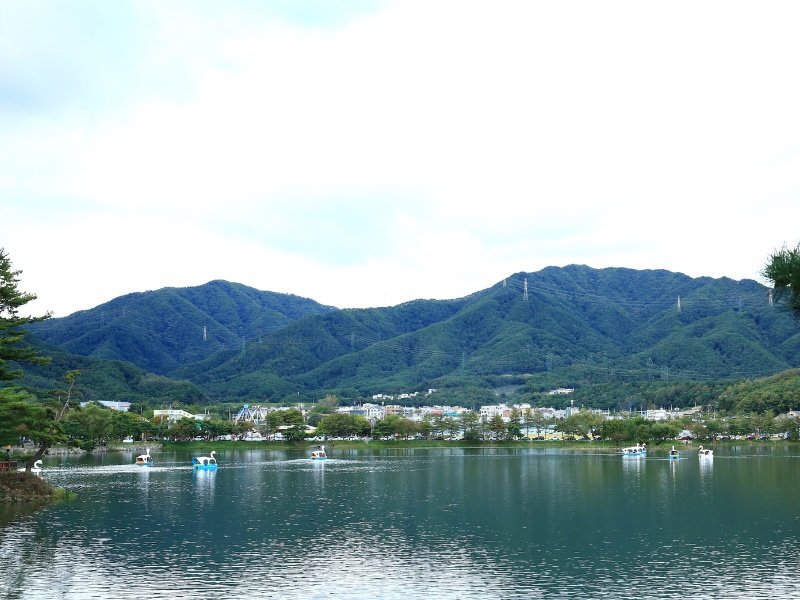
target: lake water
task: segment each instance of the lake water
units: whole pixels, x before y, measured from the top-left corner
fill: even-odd
[[[353,450],[329,448],[327,462],[311,462],[305,452],[251,450],[218,452],[218,472],[192,472],[189,452],[153,452],[155,467],[136,467],[131,453],[47,459],[47,480],[78,492],[79,499],[34,511],[18,507],[0,507],[0,597],[28,599],[80,598],[217,599],[254,598],[440,599],[505,598],[800,598],[800,554],[800,447],[780,444],[774,447],[746,446],[719,448],[712,460],[699,460],[695,450],[681,446],[684,459],[667,460],[666,449],[653,449],[647,458],[625,458],[607,452],[540,447],[515,449],[464,448]]]

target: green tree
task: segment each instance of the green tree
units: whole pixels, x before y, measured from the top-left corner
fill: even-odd
[[[507,426],[507,435],[509,439],[513,440],[521,437],[522,433],[522,421],[521,416],[518,410],[514,408],[511,415],[510,420]]]
[[[540,437],[542,429],[545,429],[548,423],[548,418],[539,410],[534,410],[529,418],[531,426],[535,428],[537,438]]]
[[[282,415],[283,411],[270,411],[267,415],[266,422],[260,426],[263,432],[265,431],[270,440],[277,432],[279,427],[284,424]]]
[[[36,451],[26,464],[26,471],[30,470],[35,461],[41,459],[49,448],[55,443],[66,441],[62,425],[58,417],[58,410],[56,406],[39,402],[36,397],[29,393],[16,388],[0,388],[0,438],[5,443],[16,443],[22,438],[32,440],[36,446]]]
[[[300,441],[304,439],[306,435],[305,428],[305,424],[303,414],[299,409],[293,408],[292,409],[277,411],[280,415],[283,427],[286,427],[282,431],[284,438],[290,441]]]
[[[753,432],[754,428],[752,420],[749,416],[742,415],[732,419],[731,418],[728,429],[731,435],[738,436],[744,436]]]
[[[68,415],[63,422],[63,428],[70,441],[84,450],[91,451],[99,444],[110,438],[113,433],[113,419],[111,410],[95,403],[92,403],[81,409],[70,411]]]
[[[50,318],[50,313],[40,317],[22,317],[18,315],[19,309],[30,301],[36,299],[36,295],[20,291],[17,286],[19,281],[20,270],[13,270],[10,260],[4,249],[0,247],[0,381],[14,379],[22,376],[22,370],[10,368],[6,361],[47,363],[48,359],[40,356],[29,346],[21,344],[26,333],[23,326]]]
[[[432,421],[429,415],[425,415],[422,420],[416,423],[416,428],[419,435],[425,439],[429,439],[432,434]]]
[[[138,414],[129,412],[111,411],[111,417],[112,421],[110,438],[120,440],[129,436],[138,439],[144,439],[145,436],[150,435],[154,432],[154,427],[152,423]]]
[[[35,397],[29,393],[18,388],[0,388],[0,445],[18,444],[22,437],[26,437],[30,430],[30,426],[36,419],[41,408],[36,401]]]
[[[459,420],[463,433],[463,439],[469,441],[476,442],[481,439],[480,420],[479,415],[473,411],[467,411],[462,414]]]
[[[310,426],[318,426],[324,416],[334,412],[338,403],[337,396],[328,394],[322,399],[317,402],[310,410],[307,421]]]
[[[398,414],[391,414],[380,420],[376,424],[374,428],[374,435],[379,437],[402,436],[407,437],[413,428],[413,424],[409,420]]]
[[[781,416],[776,419],[775,429],[779,433],[784,433],[789,440],[796,441],[798,440],[798,434],[800,431],[800,424],[796,418],[789,418],[785,416]]]
[[[723,421],[716,419],[709,419],[704,422],[706,432],[711,440],[716,440],[720,435],[724,434],[727,430],[727,424]]]
[[[502,438],[506,434],[507,428],[506,423],[500,415],[495,415],[486,422],[488,432],[489,432],[493,439],[498,439]]]
[[[651,423],[649,430],[649,438],[656,441],[662,441],[676,438],[682,427],[679,421],[675,420],[664,421]]]
[[[762,275],[773,283],[774,299],[784,301],[795,314],[800,316],[800,243],[794,248],[789,248],[785,245],[772,253],[762,271]]]
[[[448,439],[452,439],[456,433],[459,427],[458,421],[452,417],[445,417],[444,421],[445,433],[447,435]],[[421,426],[422,426],[421,422],[419,428],[421,433],[425,433]]]
[[[355,435],[361,436],[369,434],[371,427],[369,421],[365,418],[361,416],[344,413],[333,413],[323,417],[317,430],[330,437],[347,437]]]
[[[181,418],[172,423],[166,432],[166,435],[173,440],[182,441],[190,440],[198,435],[200,427],[197,421],[191,418]]]
[[[566,434],[578,437],[593,437],[600,429],[604,420],[603,416],[594,412],[582,410],[571,415],[561,421],[558,426],[559,430]]]
[[[608,419],[604,421],[601,430],[601,434],[604,439],[613,441],[619,443],[633,438],[633,428],[629,427],[629,423],[630,419]]]
[[[210,418],[200,422],[200,427],[201,435],[207,440],[213,440],[221,436],[231,433],[231,423],[217,418]]]

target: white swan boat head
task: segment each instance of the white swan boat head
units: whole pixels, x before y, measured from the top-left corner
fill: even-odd
[[[210,456],[192,457],[192,465],[194,469],[210,470],[214,470],[218,467],[215,455],[215,451],[211,451]]]

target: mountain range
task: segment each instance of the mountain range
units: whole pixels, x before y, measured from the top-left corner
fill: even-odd
[[[415,300],[387,308],[339,309],[293,295],[274,293],[220,280],[190,288],[170,288],[126,295],[91,309],[32,325],[30,340],[54,360],[47,367],[25,366],[27,386],[57,388],[59,375],[73,367],[81,370],[81,387],[86,398],[158,402],[274,402],[294,398],[312,400],[331,393],[349,399],[437,389],[439,401],[452,398],[483,402],[500,394],[535,394],[561,387],[588,390],[599,384],[622,384],[641,381],[684,382],[738,381],[769,375],[797,366],[800,349],[800,329],[789,312],[771,304],[768,288],[754,281],[689,276],[664,270],[601,269],[572,265],[510,275],[488,288],[454,300]]]

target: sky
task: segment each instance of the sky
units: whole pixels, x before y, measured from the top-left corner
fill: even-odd
[[[773,250],[800,242],[800,85],[798,74],[800,3],[713,1],[359,0],[164,1],[160,0],[0,0],[0,244],[20,273],[19,289],[39,296],[20,313],[66,316],[132,292],[199,285],[219,278],[270,291],[294,294],[342,308],[388,306],[419,298],[455,299],[491,286],[514,273],[570,264],[679,271],[688,275],[756,280]]]

